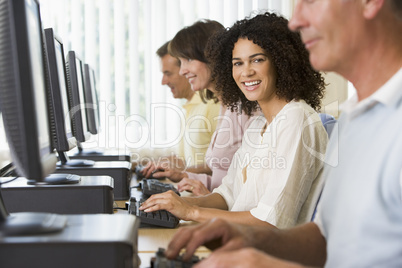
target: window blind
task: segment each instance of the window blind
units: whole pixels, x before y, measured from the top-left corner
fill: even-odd
[[[42,19],[44,28],[53,28],[55,32],[64,42],[65,53],[72,49],[95,70],[97,87],[100,103],[102,132],[87,143],[92,146],[108,148],[119,148],[135,150],[147,146],[166,147],[180,132],[180,108],[184,100],[173,99],[168,87],[160,85],[162,76],[156,51],[163,43],[173,38],[176,32],[202,18],[217,20],[226,27],[230,27],[235,21],[251,14],[265,10],[276,11],[289,18],[293,7],[293,0],[130,0],[40,0]]]

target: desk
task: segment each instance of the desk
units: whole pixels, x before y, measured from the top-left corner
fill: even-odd
[[[150,267],[150,262],[151,258],[155,256],[155,252],[161,247],[166,249],[171,239],[178,229],[152,228],[140,228],[138,234],[138,254],[140,258],[141,262],[140,268]],[[201,258],[209,256],[210,250],[205,247],[201,247],[197,249],[195,254]],[[184,226],[194,224],[196,224],[192,222],[181,222],[179,226]]]
[[[174,229],[162,228],[140,228],[138,232],[138,254],[141,261],[140,268],[146,268],[150,267],[150,262],[151,258],[155,256],[156,251],[160,248],[164,248],[166,249],[170,241],[174,235],[178,231],[178,227]],[[201,258],[206,257],[210,254],[210,250],[205,247],[201,247],[197,249],[195,254]],[[196,224],[195,222],[181,221],[179,225],[179,228],[185,226]],[[125,207],[125,201],[115,201],[118,207]],[[138,184],[135,177],[133,175],[132,186]],[[123,210],[119,210],[114,213],[126,213],[128,212]],[[187,196],[192,195],[189,193],[183,193],[182,196]],[[173,183],[168,180],[161,181],[167,183]]]

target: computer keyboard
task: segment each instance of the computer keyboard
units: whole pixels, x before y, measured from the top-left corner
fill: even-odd
[[[173,191],[180,196],[180,194],[178,190],[171,184],[161,182],[155,179],[144,179],[144,180],[140,182],[142,193],[146,196],[151,196],[151,195],[165,192],[171,190]]]
[[[141,224],[146,224],[163,227],[170,228],[176,228],[179,223],[179,218],[178,218],[169,212],[165,210],[161,210],[153,212],[145,212],[138,209],[145,200],[144,198],[137,201],[136,197],[131,197],[129,201],[128,208],[129,213],[134,215],[140,219]]]
[[[195,264],[200,261],[199,257],[198,257],[194,255],[190,261],[186,262],[183,261],[181,256],[177,257],[176,259],[172,260],[167,259],[164,255],[164,251],[166,251],[162,248],[158,248],[160,249],[156,252],[156,256],[151,259],[151,268],[190,268]]]

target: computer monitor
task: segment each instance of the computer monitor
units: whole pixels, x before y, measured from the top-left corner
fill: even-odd
[[[65,59],[64,55],[63,44],[60,38],[56,36],[52,28],[48,28],[44,30],[47,65],[48,83],[47,92],[49,103],[49,107],[52,137],[52,143],[58,154],[60,160],[59,165],[82,166],[93,166],[95,161],[79,160],[70,160],[67,155],[66,152],[76,147],[76,138],[74,137],[70,112],[70,108],[68,97],[66,73],[65,66]]]
[[[85,101],[84,84],[82,66],[82,62],[78,56],[76,55],[75,51],[69,51],[66,58],[66,69],[68,85],[68,94],[70,106],[70,114],[72,122],[73,128],[73,132],[78,142],[78,147],[80,142],[86,142],[90,137],[90,133],[88,127],[86,112]]]
[[[6,0],[1,2],[0,25],[0,80],[0,99],[5,131],[13,163],[19,175],[38,183],[46,183],[46,177],[55,170],[57,158],[52,148],[48,114],[48,107],[46,98],[45,81],[43,34],[40,16],[39,3],[35,0]],[[65,219],[54,221],[54,217],[44,213],[31,213],[8,215],[0,194],[0,233],[13,234],[54,231],[64,229]],[[48,228],[43,227],[44,220],[53,218],[49,224]]]
[[[54,148],[59,152],[63,152],[68,151],[75,147],[76,147],[76,139],[73,134],[71,121],[69,114],[69,107],[67,93],[67,82],[65,70],[65,59],[64,55],[63,44],[60,38],[56,36],[52,28],[48,28],[44,30],[46,54],[48,70],[48,80],[49,84],[48,91],[48,96],[50,100],[51,119],[52,127],[53,143]]]
[[[39,17],[39,8],[33,0],[25,1],[19,0],[9,6],[12,21],[7,21],[15,26],[15,32],[10,28],[8,32],[3,30],[0,41],[3,52],[0,60],[3,67],[0,73],[2,78],[0,83],[1,93],[0,98],[5,130],[10,149],[10,153],[19,175],[34,180],[41,181],[55,169],[56,158],[51,145],[49,124],[45,87],[45,76],[42,40],[42,32]]]
[[[100,120],[99,103],[96,88],[95,74],[93,69],[88,64],[84,64],[84,71],[85,93],[85,100],[87,109],[86,110],[88,122],[88,129],[92,135],[99,134],[100,128]]]
[[[93,69],[87,64],[83,64],[84,86],[83,90],[85,99],[85,108],[81,111],[86,114],[87,122],[87,127],[89,132],[94,135],[99,134],[100,130],[100,119],[99,104],[98,97],[96,89],[95,74]],[[98,156],[103,156],[103,151],[97,149],[89,150],[88,149],[84,150],[81,144],[79,142],[78,146],[78,153],[74,156],[89,156],[89,157],[97,155]]]

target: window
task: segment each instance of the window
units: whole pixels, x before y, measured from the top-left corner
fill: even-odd
[[[172,99],[169,89],[161,85],[161,75],[156,50],[165,42],[173,37],[177,31],[201,18],[207,18],[219,21],[227,28],[236,21],[258,10],[275,10],[289,18],[293,7],[293,0],[136,0],[40,0],[43,24],[44,28],[53,28],[55,32],[64,42],[65,53],[72,49],[95,70],[97,89],[99,94],[101,115],[101,133],[88,144],[105,148],[129,148],[135,150],[145,146],[155,146],[170,140],[180,132],[180,119],[176,116],[172,116],[184,101]],[[167,131],[167,118],[169,118],[169,131]],[[152,134],[155,144],[150,144]]]

